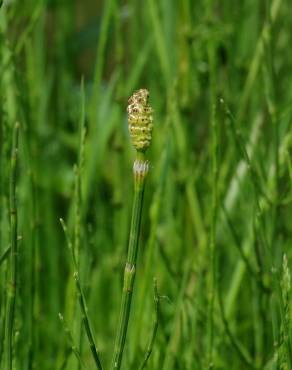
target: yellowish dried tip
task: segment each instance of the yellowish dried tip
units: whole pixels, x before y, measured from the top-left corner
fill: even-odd
[[[151,142],[152,137],[153,121],[153,110],[148,103],[149,93],[147,89],[141,89],[137,91],[129,98],[127,110],[128,114],[128,120],[129,130],[133,146],[137,149],[136,150],[144,152],[149,146]]]

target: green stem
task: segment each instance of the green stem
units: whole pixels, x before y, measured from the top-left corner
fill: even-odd
[[[87,315],[88,310],[85,297],[83,291],[79,277],[78,266],[77,262],[72,243],[68,235],[67,227],[62,219],[60,219],[61,225],[62,225],[67,242],[68,247],[71,253],[72,261],[74,269],[74,278],[77,290],[77,295],[81,311],[81,317],[89,343],[90,349],[92,353],[96,367],[97,369],[102,370],[102,366],[99,357],[96,344],[95,343],[93,332],[89,318],[88,313]]]
[[[208,41],[207,48],[210,79],[209,86],[210,91],[209,93],[211,133],[211,146],[212,168],[212,196],[211,221],[209,249],[210,273],[209,291],[208,306],[207,327],[207,369],[212,369],[214,366],[213,362],[214,342],[214,311],[216,287],[216,232],[218,208],[218,126],[216,116],[216,78],[217,80],[216,71],[216,63],[215,52],[216,48],[215,41],[212,35],[211,35]],[[212,25],[213,19],[213,0],[208,0],[207,13]]]
[[[137,151],[137,157],[135,161],[133,170],[134,174],[134,198],[133,205],[131,226],[127,260],[124,272],[124,279],[119,321],[116,338],[114,351],[111,368],[113,370],[119,370],[121,366],[127,331],[131,306],[132,296],[135,277],[138,248],[142,210],[145,181],[148,171],[148,163],[145,159],[145,154]]]
[[[10,197],[9,201],[10,213],[11,246],[10,255],[10,280],[8,288],[7,306],[6,323],[5,333],[6,343],[6,358],[4,368],[6,370],[12,370],[12,365],[13,357],[12,359],[13,347],[13,334],[15,311],[16,291],[17,269],[17,219],[16,194],[16,180],[17,164],[18,142],[19,125],[17,122],[14,127],[13,138],[11,160],[10,190]]]
[[[218,285],[218,298],[220,310],[221,315],[225,330],[228,337],[231,343],[238,355],[242,362],[249,368],[253,369],[257,369],[257,367],[253,364],[253,360],[248,352],[233,334],[230,328],[230,326],[224,310],[223,298],[222,295],[221,289]]]
[[[0,265],[1,267],[2,263],[4,263],[9,256],[11,252],[11,247],[9,247],[11,246],[7,247],[0,257]]]
[[[87,367],[83,360],[81,356],[81,354],[74,342],[73,336],[67,324],[64,319],[63,315],[60,312],[59,314],[59,318],[62,324],[64,331],[65,334],[71,350],[75,356],[78,362],[79,365],[80,363],[80,368],[87,370]]]
[[[150,339],[145,356],[141,365],[138,370],[144,370],[151,355],[153,348],[158,328],[159,321],[159,299],[157,287],[157,281],[155,277],[154,279],[154,293],[155,313],[155,317],[153,325],[153,327]]]

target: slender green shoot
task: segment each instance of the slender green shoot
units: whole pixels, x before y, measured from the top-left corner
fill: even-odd
[[[214,365],[213,363],[214,341],[214,310],[216,286],[216,232],[218,208],[218,125],[216,115],[216,96],[217,88],[216,63],[215,50],[216,46],[213,38],[209,37],[207,48],[208,56],[208,61],[210,73],[210,80],[209,107],[211,131],[211,147],[212,169],[212,193],[211,214],[210,237],[209,249],[210,273],[209,294],[207,328],[207,363],[206,365],[208,369],[212,369]],[[213,0],[208,0],[207,14],[211,21],[213,20]]]
[[[16,288],[17,280],[17,268],[18,240],[17,236],[18,220],[16,197],[16,183],[18,156],[19,123],[16,123],[14,127],[12,145],[11,162],[10,185],[10,197],[9,201],[10,215],[10,237],[11,241],[10,258],[10,279],[8,287],[6,320],[5,337],[6,353],[4,370],[13,370],[13,337],[15,317]]]
[[[154,285],[154,295],[155,311],[155,315],[152,332],[150,338],[148,346],[146,351],[145,356],[141,365],[138,370],[144,370],[151,355],[156,337],[159,323],[159,299],[157,285],[157,280],[155,277],[153,283]]]
[[[84,362],[78,349],[74,342],[73,336],[62,314],[60,312],[59,314],[59,318],[61,322],[69,344],[71,349],[75,356],[82,369],[87,370],[88,368]]]
[[[225,314],[223,301],[222,299],[222,295],[220,287],[218,285],[218,298],[221,316],[224,325],[225,331],[231,343],[242,362],[249,368],[256,370],[258,368],[253,364],[253,360],[250,355],[240,342],[235,337],[232,332],[227,318]]]
[[[63,230],[66,237],[67,245],[71,253],[72,261],[74,270],[73,274],[76,286],[78,298],[82,316],[82,320],[89,343],[90,347],[94,360],[97,369],[102,370],[102,367],[101,363],[95,342],[87,310],[88,311],[86,302],[82,287],[80,281],[77,262],[73,248],[73,244],[69,237],[68,233],[67,228],[63,219],[60,220]]]

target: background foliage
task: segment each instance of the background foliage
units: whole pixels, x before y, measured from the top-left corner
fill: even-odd
[[[134,90],[143,87],[149,88],[151,104],[155,108],[153,143],[150,150],[151,172],[147,181],[137,277],[123,369],[137,369],[144,356],[154,319],[152,277],[157,277],[159,296],[159,327],[148,369],[292,369],[291,346],[291,310],[289,263],[282,257],[292,258],[291,246],[292,110],[291,5],[288,0],[196,1],[189,0],[101,1],[44,0],[10,1],[6,0],[0,11],[0,144],[0,206],[1,212],[0,249],[0,356],[3,365],[8,269],[10,234],[8,205],[12,127],[17,120],[21,125],[17,188],[19,227],[18,279],[14,339],[15,369],[80,369],[80,365],[74,356],[58,316],[62,313],[85,362],[94,368],[86,336],[81,329],[71,262],[59,218],[65,219],[78,255],[81,279],[103,364],[108,368],[113,349],[122,285],[122,276],[127,247],[133,190],[131,168],[134,154],[129,141],[126,116],[127,100]]]

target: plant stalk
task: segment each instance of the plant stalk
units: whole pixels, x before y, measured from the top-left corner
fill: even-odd
[[[114,352],[111,366],[111,370],[119,370],[121,366],[127,331],[131,306],[133,289],[135,280],[136,266],[141,220],[143,201],[145,182],[147,176],[149,164],[145,159],[144,153],[137,151],[137,157],[134,163],[133,169],[134,179],[134,195],[131,226],[128,250],[128,254],[124,272],[124,279],[119,321],[116,338]]]
[[[5,353],[6,353],[4,366],[4,370],[12,370],[13,360],[13,335],[15,312],[16,291],[17,271],[17,246],[18,242],[17,237],[17,224],[18,218],[16,200],[16,185],[17,167],[18,147],[19,125],[17,122],[14,128],[13,135],[11,159],[10,191],[9,200],[10,222],[10,235],[11,239],[10,262],[10,280],[8,284],[7,305],[5,335]]]
[[[95,341],[91,324],[88,314],[88,310],[86,301],[79,277],[78,266],[72,243],[68,235],[67,227],[62,219],[60,219],[61,224],[65,235],[68,247],[71,253],[72,260],[74,271],[74,278],[77,290],[77,295],[81,311],[81,317],[84,327],[88,340],[90,348],[97,370],[103,370],[102,366]]]
[[[159,320],[159,299],[157,285],[157,281],[155,277],[154,280],[154,293],[155,313],[155,317],[153,325],[153,327],[150,339],[145,356],[141,365],[138,370],[144,370],[146,367],[149,359],[153,350],[153,348],[158,328]]]

